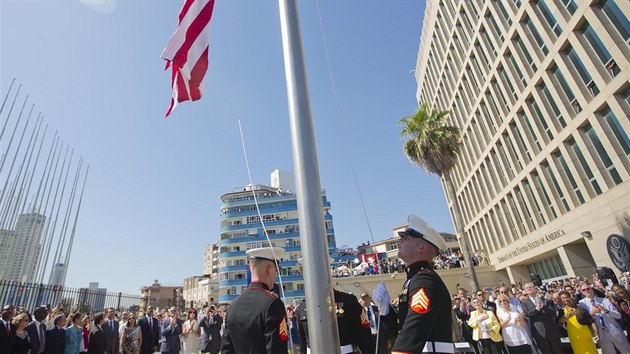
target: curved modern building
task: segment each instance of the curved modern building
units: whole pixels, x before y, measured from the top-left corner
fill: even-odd
[[[275,170],[271,175],[271,186],[263,185],[248,185],[221,196],[221,223],[219,247],[219,303],[230,303],[248,287],[248,259],[245,252],[250,249],[271,246],[284,248],[287,255],[280,263],[285,296],[288,302],[297,298],[304,298],[304,280],[298,260],[301,256],[299,225],[296,196],[293,190],[293,175],[286,171]],[[330,206],[324,191],[322,191],[324,217],[329,250],[329,254],[335,254],[336,246]],[[281,279],[276,278],[276,284]],[[265,235],[269,237],[270,243]]]
[[[626,0],[494,0],[458,1],[427,1],[416,71],[418,101],[450,112],[450,124],[459,127],[463,134],[463,150],[451,175],[463,216],[464,228],[474,251],[486,251],[497,270],[505,269],[513,283],[529,281],[531,273],[538,273],[544,280],[579,275],[591,277],[596,267],[608,266],[614,270],[630,270],[615,264],[609,255],[606,241],[613,235],[630,239],[630,64],[630,7]]]

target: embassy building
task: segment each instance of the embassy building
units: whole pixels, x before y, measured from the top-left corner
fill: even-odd
[[[462,133],[463,148],[451,175],[462,214],[465,231],[473,251],[486,251],[495,270],[506,270],[511,283],[528,282],[532,273],[538,273],[545,281],[577,275],[591,277],[597,267],[611,267],[615,272],[630,271],[630,160],[630,21],[630,7],[626,0],[493,0],[459,1],[427,1],[415,76],[418,84],[417,101],[451,112],[448,124],[459,127]]]

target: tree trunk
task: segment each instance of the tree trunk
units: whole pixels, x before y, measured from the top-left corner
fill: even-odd
[[[474,266],[472,260],[468,239],[465,234],[463,222],[459,206],[454,187],[451,180],[449,171],[442,174],[445,182],[447,191],[451,200],[456,229],[459,236],[460,245],[465,258],[466,266],[468,269],[469,278],[472,292],[475,292],[480,289]]]

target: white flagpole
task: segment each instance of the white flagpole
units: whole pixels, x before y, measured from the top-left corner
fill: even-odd
[[[279,0],[282,39],[288,100],[292,147],[296,184],[296,191],[304,272],[308,328],[310,349],[312,353],[340,353],[340,347],[336,317],[334,296],[328,259],[328,245],[324,225],[322,198],[313,128],[304,62],[296,0]]]

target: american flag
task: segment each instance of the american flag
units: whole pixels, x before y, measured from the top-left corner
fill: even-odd
[[[195,101],[201,99],[205,74],[208,66],[208,53],[210,33],[210,21],[213,11],[215,0],[186,0],[179,14],[179,23],[161,56],[167,62],[165,70],[170,67],[172,71],[172,88],[173,92],[171,102],[166,115],[168,116],[178,103],[189,100]]]

